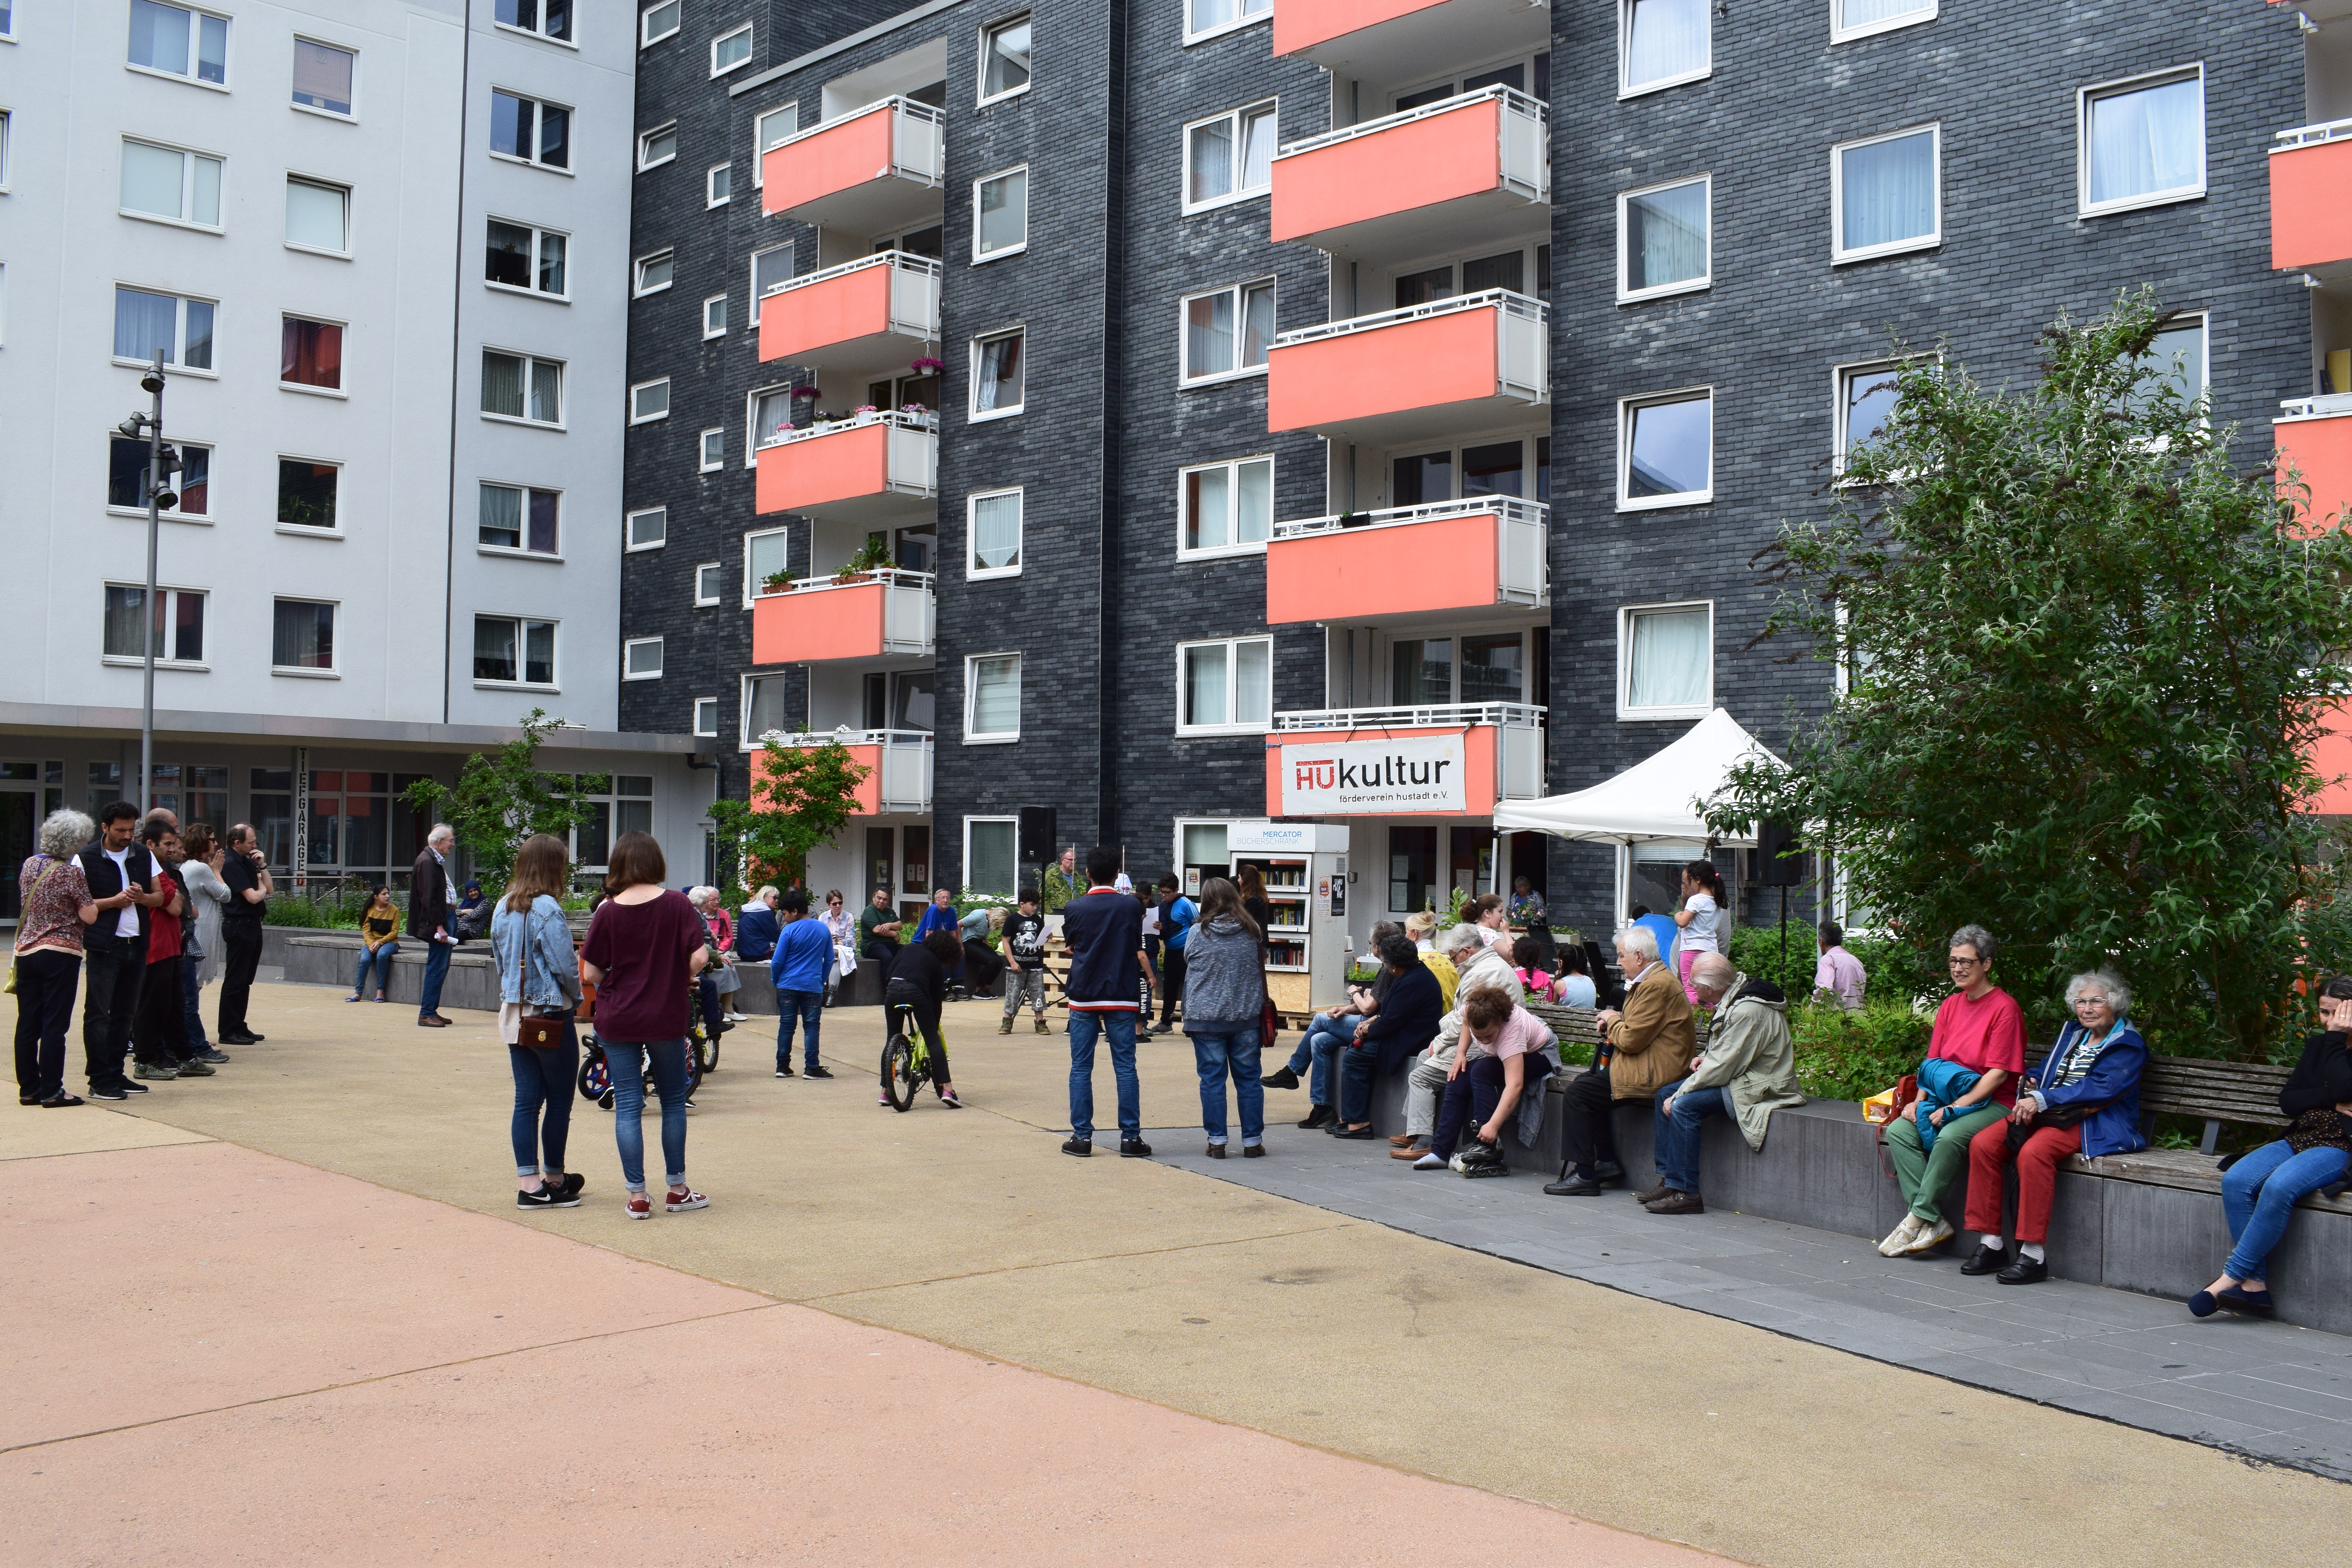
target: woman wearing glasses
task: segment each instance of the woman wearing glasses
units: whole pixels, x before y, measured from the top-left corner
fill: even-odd
[[[824,1006],[834,1005],[839,980],[855,973],[856,947],[855,918],[846,911],[844,894],[838,889],[827,891],[821,919],[831,935],[837,960],[829,970],[824,996]]]
[[[1882,1256],[1925,1255],[1952,1238],[1956,1229],[1941,1210],[1941,1196],[1967,1166],[1969,1145],[1979,1133],[2002,1122],[2016,1100],[2016,1079],[2023,1072],[2026,1034],[2019,1004],[1990,979],[1995,941],[1982,927],[1969,924],[1954,932],[1948,944],[1949,981],[1954,990],[1937,1010],[1928,1056],[1918,1076],[1921,1098],[1901,1108],[1885,1129],[1885,1144],[1909,1213],[1878,1247]]]

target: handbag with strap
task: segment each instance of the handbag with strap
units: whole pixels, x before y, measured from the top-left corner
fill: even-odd
[[[518,1044],[535,1049],[551,1049],[561,1047],[566,1043],[568,1016],[560,1013],[552,1016],[525,1015],[519,1021]]]

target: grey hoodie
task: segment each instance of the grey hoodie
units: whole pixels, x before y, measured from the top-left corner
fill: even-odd
[[[1184,947],[1183,1030],[1189,1034],[1225,1034],[1258,1026],[1265,995],[1260,946],[1232,915],[1222,915],[1195,926]]]

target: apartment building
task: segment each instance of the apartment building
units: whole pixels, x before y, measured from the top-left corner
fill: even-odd
[[[22,856],[42,812],[136,795],[145,626],[158,636],[154,802],[213,823],[253,819],[281,872],[403,879],[419,829],[396,797],[416,777],[453,781],[465,753],[499,743],[532,708],[567,721],[543,755],[552,772],[605,776],[602,812],[573,846],[579,860],[601,864],[613,831],[643,826],[698,857],[712,773],[692,770],[687,734],[621,732],[618,617],[635,17],[556,0],[388,0],[184,5],[152,0],[0,1],[0,528],[21,587],[0,639],[0,857]],[[121,437],[117,422],[148,406],[142,369],[163,356],[164,433],[182,462],[160,531],[157,605],[145,606],[145,441]]]
[[[939,0],[812,41],[729,42],[751,16],[685,3],[640,62],[631,384],[661,387],[628,436],[625,638],[659,650],[620,699],[627,727],[697,733],[740,794],[763,735],[845,738],[873,768],[857,825],[812,868],[820,886],[1011,889],[1021,807],[1055,806],[1064,841],[1120,843],[1137,878],[1223,869],[1267,817],[1345,828],[1344,892],[1318,905],[1361,941],[1372,919],[1529,876],[1561,920],[1592,927],[1671,897],[1664,868],[1705,846],[1582,847],[1493,832],[1495,804],[1600,783],[1720,707],[1769,742],[1831,697],[1833,671],[1756,641],[1773,605],[1751,563],[1782,523],[1831,505],[1843,453],[1885,418],[1895,355],[1937,353],[1990,384],[2027,384],[2041,326],[2145,283],[2188,316],[2157,345],[2160,370],[2207,394],[2249,468],[2285,444],[2320,486],[2352,484],[2339,360],[2346,340],[2346,5],[1999,6],[1974,0],[1638,0],[1549,8],[1521,0],[1134,0],[1124,5]]]

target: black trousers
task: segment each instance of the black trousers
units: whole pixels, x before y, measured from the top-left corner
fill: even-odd
[[[866,942],[861,951],[862,957],[874,959],[883,965],[886,974],[900,949],[900,944],[891,938],[875,936]]]
[[[249,1033],[246,1012],[262,947],[262,923],[259,920],[225,919],[221,924],[221,939],[224,948],[224,977],[218,1004],[216,1037],[234,1037]]]
[[[965,957],[964,984],[975,997],[990,991],[1005,972],[1006,964],[1002,957],[978,941],[967,939],[962,944]]]
[[[1601,1160],[1618,1162],[1612,1114],[1613,1100],[1608,1069],[1605,1066],[1593,1068],[1571,1080],[1562,1097],[1562,1144],[1565,1168],[1588,1167]]]
[[[892,979],[886,986],[886,1007],[908,1006],[928,1046],[929,1077],[935,1089],[950,1083],[946,1049],[940,1031],[940,1002],[925,994],[920,987],[907,980]]]
[[[179,967],[184,959],[173,957],[148,964],[133,1024],[132,1038],[136,1061],[151,1067],[175,1066],[191,1056],[185,1031],[185,999],[182,989]]]
[[[126,1082],[123,1062],[129,1045],[145,970],[143,944],[121,943],[102,948],[93,945],[87,952],[83,1031],[87,1076],[93,1089]]]
[[[1177,1005],[1181,997],[1186,965],[1184,952],[1181,948],[1164,947],[1161,957],[1162,977],[1162,996],[1160,1024],[1164,1029],[1172,1024]]]
[[[79,956],[63,952],[41,951],[23,954],[16,959],[17,1016],[15,1037],[16,1074],[21,1095],[47,1100],[62,1093],[66,1037],[71,1023],[72,1006],[82,961]]]

